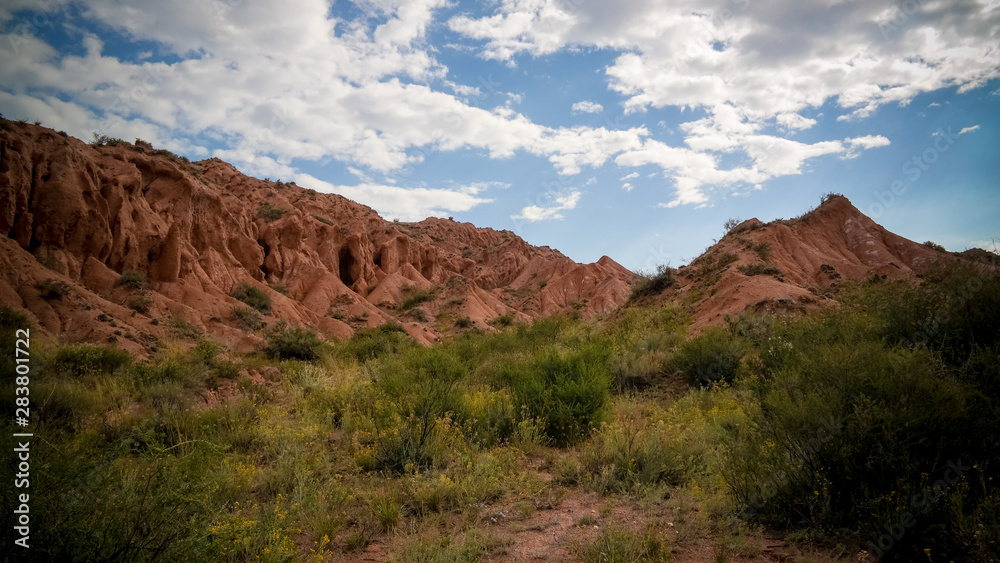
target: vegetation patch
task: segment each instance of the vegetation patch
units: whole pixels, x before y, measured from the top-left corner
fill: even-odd
[[[252,284],[245,282],[239,282],[234,286],[229,295],[264,314],[270,314],[272,303],[271,298],[267,295],[265,291]]]
[[[46,300],[59,300],[70,294],[71,290],[70,286],[66,282],[47,277],[46,279],[36,283],[35,286],[38,290],[41,297]]]
[[[269,223],[277,220],[286,214],[288,210],[275,207],[266,202],[261,202],[258,211],[258,217]]]

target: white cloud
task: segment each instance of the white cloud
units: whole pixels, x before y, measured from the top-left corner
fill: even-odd
[[[796,113],[783,113],[776,116],[776,122],[780,125],[791,130],[804,130],[810,128],[816,124],[816,119],[806,118]]]
[[[335,193],[357,202],[370,206],[387,219],[399,219],[405,221],[416,221],[431,216],[443,217],[455,212],[466,211],[478,205],[491,202],[493,200],[476,197],[476,191],[463,188],[454,190],[421,188],[408,189],[390,185],[366,183],[353,186],[336,185],[303,173],[295,175],[293,179],[298,185],[326,193]]]
[[[970,242],[970,246],[974,248],[980,248],[991,252],[1000,254],[1000,242],[996,239],[986,241],[988,240],[975,240]]]
[[[878,23],[889,26],[889,4],[872,1],[751,3],[695,0],[678,0],[666,4],[652,0],[623,0],[619,2],[564,2],[560,0],[500,0],[494,14],[479,18],[460,16],[449,21],[451,29],[481,43],[481,57],[512,62],[519,55],[538,56],[586,46],[622,52],[606,70],[609,89],[623,96],[627,114],[667,106],[705,110],[709,116],[681,125],[689,151],[650,140],[615,157],[622,167],[640,162],[657,163],[675,177],[676,199],[668,204],[705,203],[706,197],[701,185],[734,182],[758,183],[779,175],[800,173],[805,160],[826,154],[842,153],[846,159],[889,142],[879,135],[850,140],[829,140],[807,145],[761,135],[759,130],[772,123],[788,133],[813,128],[818,120],[802,113],[832,101],[842,111],[837,120],[863,120],[885,104],[906,104],[918,94],[956,85],[961,93],[1000,76],[1000,53],[993,38],[1000,21],[1000,12],[975,0],[921,3],[918,12],[882,36]],[[747,167],[722,171],[713,153],[745,153],[752,161]],[[680,158],[695,157],[695,163],[684,164]]]
[[[638,172],[632,172],[632,173],[625,175],[619,179],[623,181],[636,178],[640,176]]]
[[[523,208],[520,213],[511,217],[514,221],[525,220],[531,222],[535,222],[554,219],[564,219],[562,211],[571,210],[575,208],[581,196],[581,192],[571,188],[560,194],[554,194],[549,197],[551,203],[544,205],[530,205]]]
[[[980,129],[980,125],[974,125],[976,126],[966,127],[960,130],[958,134],[961,135],[968,133],[974,132]]]
[[[599,113],[603,111],[603,107],[601,104],[589,101],[580,101],[573,104],[571,109],[575,113]]]

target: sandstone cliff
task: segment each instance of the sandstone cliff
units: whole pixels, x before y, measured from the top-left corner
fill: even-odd
[[[492,320],[524,320],[574,310],[587,317],[614,309],[627,299],[634,275],[606,256],[594,264],[578,264],[551,248],[531,246],[515,234],[434,217],[417,223],[388,222],[369,208],[336,195],[320,193],[290,184],[250,178],[218,158],[193,163],[143,143],[112,142],[96,147],[43,127],[4,120],[0,132],[0,233],[0,302],[29,312],[45,330],[71,341],[113,342],[138,353],[148,352],[167,333],[207,333],[245,349],[259,344],[260,333],[246,327],[234,312],[243,305],[229,295],[237,284],[250,283],[271,297],[272,306],[266,322],[280,320],[316,328],[330,337],[348,337],[358,327],[398,321],[415,338],[425,343],[465,327],[489,330]],[[148,284],[121,284],[125,271],[137,272]]]

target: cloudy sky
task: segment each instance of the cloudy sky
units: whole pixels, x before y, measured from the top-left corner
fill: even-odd
[[[607,254],[633,270],[687,263],[721,235],[727,217],[770,219],[800,215],[828,192],[844,193],[861,209],[891,230],[919,241],[932,240],[954,251],[1000,240],[1000,0],[717,0],[491,0],[184,0],[157,2],[117,0],[5,0],[0,6],[0,111],[7,118],[28,118],[89,141],[94,131],[129,140],[138,137],[196,160],[217,155],[246,173],[338,193],[376,208],[384,217],[415,221],[434,214],[515,232],[534,244],[554,246],[580,262]]]

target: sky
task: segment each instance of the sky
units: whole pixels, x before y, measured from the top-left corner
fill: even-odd
[[[514,232],[533,244],[550,246],[583,263],[608,255],[633,271],[686,264],[721,236],[727,218],[771,220],[798,216],[818,204],[823,193],[841,193],[887,229],[920,242],[933,241],[955,251],[1000,244],[1000,0],[712,0],[493,0],[183,0],[156,2],[117,0],[3,0],[0,7],[0,114],[31,120],[89,141],[94,133],[130,140],[140,138],[194,160],[219,156],[247,174],[343,195],[373,208],[386,218],[412,222],[433,215]]]

